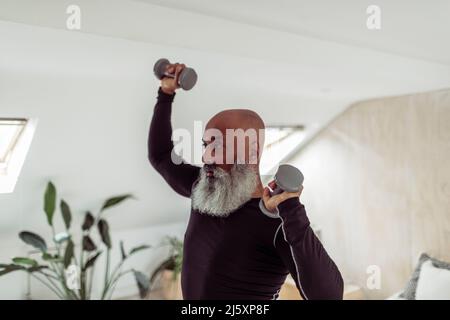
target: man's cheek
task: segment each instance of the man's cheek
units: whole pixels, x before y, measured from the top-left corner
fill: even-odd
[[[229,164],[221,164],[216,166],[218,167],[229,173],[231,170],[233,165]]]

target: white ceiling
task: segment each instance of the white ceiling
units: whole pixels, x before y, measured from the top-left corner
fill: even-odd
[[[199,77],[198,85],[190,92],[178,92],[173,113],[174,126],[192,129],[194,120],[204,121],[223,108],[246,107],[256,109],[268,124],[304,124],[312,134],[355,101],[372,98],[445,88],[450,86],[450,69],[447,38],[442,38],[449,30],[441,19],[444,3],[425,27],[430,33],[413,25],[409,34],[401,22],[389,28],[389,12],[383,9],[384,21],[382,34],[360,30],[366,25],[363,10],[361,26],[353,30],[355,6],[346,5],[341,8],[326,6],[321,2],[276,2],[278,7],[273,7],[272,2],[240,1],[209,2],[183,1],[183,10],[129,0],[77,0],[82,10],[82,31],[74,32],[65,30],[66,7],[74,2],[63,0],[0,0],[0,116],[39,118],[39,126],[14,194],[0,195],[0,231],[36,226],[42,220],[42,192],[47,180],[52,179],[60,186],[65,197],[81,212],[96,205],[107,195],[133,191],[140,200],[124,206],[126,220],[121,209],[111,215],[114,226],[124,228],[187,219],[188,201],[174,195],[147,162],[145,145],[148,125],[158,85],[152,73],[153,62],[160,57],[186,62],[197,70]],[[404,11],[419,17],[421,9],[411,4]],[[176,1],[164,1],[166,5],[176,5]],[[441,50],[436,49],[441,42]]]
[[[270,29],[337,42],[354,46],[362,47],[446,64],[450,65],[450,2],[446,0],[425,1],[421,0],[342,0],[338,1],[322,0],[226,0],[135,0],[144,2],[197,13]],[[370,5],[377,5],[381,8],[382,26],[381,31],[369,31],[366,27],[366,8]]]

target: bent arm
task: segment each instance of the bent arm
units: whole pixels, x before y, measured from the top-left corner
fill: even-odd
[[[280,217],[282,221],[281,230],[277,235],[275,244],[277,251],[289,270],[296,283],[297,288],[304,299],[330,299],[339,300],[343,298],[343,279],[337,267],[324,248],[312,229],[304,207],[300,202],[298,198],[291,198],[279,204],[278,208]]]
[[[175,93],[171,95],[164,93],[160,87],[158,93],[157,102],[155,106],[153,116],[151,121],[148,139],[148,158],[153,167],[157,170],[171,187],[179,194],[186,197],[190,197],[192,185],[198,176],[200,168],[186,163],[180,162],[180,157],[173,152],[173,148],[171,119],[172,103],[175,97]]]

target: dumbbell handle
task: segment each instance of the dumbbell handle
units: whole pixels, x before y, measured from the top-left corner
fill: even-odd
[[[164,72],[164,76],[171,78],[175,78],[175,74],[171,74],[171,73]]]
[[[176,75],[174,74],[169,73],[165,72],[163,73],[164,77],[168,77],[169,78],[175,79]],[[177,82],[177,85],[180,86],[181,86],[181,84],[180,79],[181,81],[180,77]],[[178,74],[181,75],[181,74],[182,73]]]
[[[272,192],[270,192],[271,197],[272,196],[275,195],[280,194],[285,191],[278,186],[278,184]]]
[[[276,218],[280,216],[276,213],[271,212],[266,209],[263,199],[261,199],[259,205],[261,211],[266,215],[272,218]],[[274,190],[270,192],[270,196],[273,196],[281,193],[285,191],[282,189],[277,185]]]

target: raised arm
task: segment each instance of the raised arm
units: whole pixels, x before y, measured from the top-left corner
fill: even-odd
[[[337,267],[324,248],[312,229],[304,207],[300,202],[298,197],[287,199],[278,205],[279,215],[281,219],[282,223],[280,231],[276,234],[275,244],[277,251],[289,270],[302,297],[309,300],[318,299],[330,299],[339,300],[343,298],[343,280]]]
[[[177,79],[163,79],[161,86],[158,91],[158,96],[150,126],[148,141],[148,158],[153,167],[157,170],[171,187],[179,194],[186,197],[190,197],[192,184],[198,177],[200,168],[186,163],[180,162],[181,158],[173,152],[173,148],[171,119],[172,103],[175,97],[176,81]],[[177,71],[177,76],[182,69],[181,66]]]

